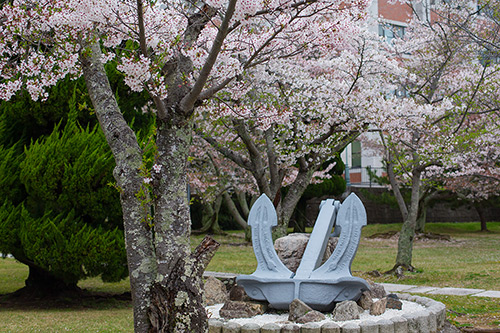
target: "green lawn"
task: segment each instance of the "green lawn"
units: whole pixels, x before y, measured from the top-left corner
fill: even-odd
[[[452,237],[452,242],[436,241],[419,241],[415,243],[413,264],[419,272],[407,274],[402,280],[391,276],[374,277],[366,273],[375,270],[382,272],[392,268],[396,255],[397,241],[389,239],[367,239],[373,234],[399,230],[400,225],[369,225],[363,229],[363,235],[357,255],[352,266],[353,274],[379,282],[384,282],[443,287],[458,287],[500,290],[500,223],[488,223],[489,233],[480,233],[478,223],[433,223],[427,225],[427,231],[435,233],[448,234]],[[129,302],[117,301],[96,301],[69,308],[34,309],[0,308],[0,332],[61,332],[65,331],[82,332],[129,332],[133,331],[131,306]],[[434,294],[432,298],[444,302],[449,310],[447,317],[458,325],[488,328],[500,328],[500,299],[488,298],[440,296]],[[251,246],[243,241],[242,233],[230,233],[226,236],[214,236],[222,245],[207,269],[213,271],[250,274],[255,270],[256,262]],[[22,287],[28,272],[25,266],[9,258],[0,260],[0,296],[14,291]],[[118,283],[102,283],[98,278],[81,281],[79,286],[92,292],[121,294],[129,290],[128,279]],[[193,247],[201,240],[202,236],[196,236],[192,238]]]

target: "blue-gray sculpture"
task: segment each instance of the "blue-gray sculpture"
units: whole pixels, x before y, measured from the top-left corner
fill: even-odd
[[[288,309],[289,304],[295,299],[300,299],[314,309],[321,311],[331,311],[336,303],[346,300],[357,300],[364,290],[370,290],[367,281],[351,275],[351,264],[358,247],[362,227],[366,225],[366,211],[361,201],[355,194],[351,194],[343,203],[329,199],[322,202],[317,220],[300,264],[295,274],[284,265],[279,258],[274,248],[272,238],[272,227],[277,225],[277,217],[273,204],[266,195],[262,195],[254,204],[249,214],[248,223],[252,229],[252,242],[258,265],[256,271],[250,275],[241,275],[237,277],[237,284],[244,287],[245,291],[251,298],[263,301],[267,300],[274,309]],[[335,234],[340,233],[339,240],[334,251],[328,260],[320,266],[332,228],[335,228]]]

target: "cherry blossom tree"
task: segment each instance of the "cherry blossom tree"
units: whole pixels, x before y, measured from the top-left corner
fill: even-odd
[[[247,231],[247,220],[249,212],[248,196],[257,198],[256,186],[252,177],[246,170],[241,168],[233,162],[224,158],[205,141],[198,136],[194,136],[188,174],[190,186],[203,205],[202,228],[192,232],[201,233],[210,232],[215,234],[222,233],[218,224],[218,214],[223,201],[224,202],[234,220],[243,230]],[[250,234],[246,232],[247,240],[250,240]],[[237,203],[233,202],[233,196]]]
[[[487,115],[498,118],[491,106],[492,101],[498,100],[498,94],[495,89],[499,76],[499,68],[491,62],[481,62],[482,47],[469,38],[464,38],[462,29],[450,24],[444,12],[440,11],[439,20],[428,20],[416,18],[410,23],[405,40],[394,43],[396,54],[407,74],[400,78],[402,96],[398,98],[391,98],[379,104],[383,107],[377,122],[385,149],[385,158],[389,178],[404,220],[398,244],[398,252],[394,269],[412,270],[412,250],[419,204],[422,198],[422,184],[432,186],[431,182],[454,168],[462,170],[473,169],[470,163],[464,164],[464,155],[480,159],[484,145],[472,145],[471,137],[477,138],[476,144],[482,140],[489,140],[486,128],[487,122],[476,120]],[[411,190],[411,201],[407,205],[399,191],[402,185],[408,186]],[[450,18],[454,17],[452,13],[448,12]]]
[[[239,90],[237,78],[257,66],[264,66],[275,59],[301,55],[304,59],[317,57],[334,50],[356,21],[365,16],[366,0],[329,1],[323,0],[273,0],[269,1],[243,0],[172,1],[160,2],[102,0],[78,1],[43,0],[39,1],[15,0],[3,3],[0,15],[0,98],[6,100],[24,88],[35,99],[47,98],[47,88],[66,76],[84,76],[93,107],[116,162],[114,173],[121,198],[136,331],[203,332],[206,328],[206,316],[201,297],[201,275],[217,246],[214,241],[206,240],[192,253],[190,249],[190,224],[186,188],[186,167],[196,109],[222,90],[230,94]],[[125,83],[133,90],[148,90],[156,108],[155,169],[151,170],[143,162],[143,151],[135,134],[122,116],[103,65],[112,60],[117,62]]]
[[[498,162],[498,117],[499,103],[495,86],[491,85],[489,90],[484,90],[477,98],[477,108],[482,111],[483,115],[475,115],[471,122],[475,127],[479,123],[483,123],[484,131],[482,135],[473,137],[469,135],[464,135],[463,153],[457,156],[451,172],[443,178],[445,188],[450,189],[464,199],[472,201],[478,212],[481,222],[481,230],[486,230],[486,222],[481,211],[481,206],[480,202],[497,195],[499,191]],[[500,18],[499,14],[500,3],[495,0],[479,1],[475,3],[470,3],[459,0],[455,0],[440,4],[432,11],[437,20],[445,17],[444,24],[460,32],[462,38],[475,43],[480,49],[480,61],[486,65],[498,64],[500,48]],[[484,111],[496,112],[485,116]],[[481,149],[470,149],[473,147],[481,147]],[[468,123],[466,129],[472,126]]]
[[[480,219],[481,231],[487,231],[486,219],[483,212],[483,202],[500,194],[500,150],[498,114],[492,113],[476,115],[466,123],[463,130],[464,134],[461,138],[460,153],[453,158],[447,171],[436,176],[442,183],[444,188],[453,192],[462,200],[471,202],[478,213]],[[483,131],[471,130],[470,128],[476,129],[480,127]]]
[[[343,41],[330,57],[318,58],[295,57],[287,59],[277,59],[255,67],[238,78],[239,91],[229,94],[222,92],[204,106],[197,120],[196,132],[218,153],[253,177],[253,182],[246,182],[246,186],[253,186],[245,192],[264,193],[273,200],[278,216],[278,226],[273,232],[274,237],[280,237],[286,234],[286,229],[295,207],[308,185],[330,176],[327,172],[335,165],[329,164],[351,141],[368,128],[372,109],[371,102],[395,88],[385,74],[397,71],[397,61],[392,61],[385,56],[379,39],[362,29],[359,34]]]

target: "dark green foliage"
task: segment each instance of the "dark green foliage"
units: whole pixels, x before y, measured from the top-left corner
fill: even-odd
[[[62,213],[56,216],[50,212],[39,218],[35,218],[22,206],[20,214],[19,237],[25,256],[35,263],[36,265],[45,269],[55,276],[62,279],[68,284],[76,284],[80,279],[101,274],[102,281],[118,281],[127,276],[123,233],[117,229],[111,230],[105,230],[101,227],[94,228],[80,220],[73,211],[66,214]]]
[[[20,165],[24,158],[22,151],[21,145],[18,143],[8,148],[4,148],[0,145],[0,198],[8,198],[11,203],[18,204],[23,200],[26,194],[25,193],[24,187],[19,181]]]
[[[118,191],[108,184],[114,182],[112,175],[114,160],[101,131],[95,126],[81,127],[77,121],[78,115],[86,110],[76,97],[78,89],[73,86],[73,97],[69,104],[71,109],[68,113],[68,95],[62,98],[65,102],[66,119],[60,120],[49,135],[36,138],[38,134],[48,130],[38,128],[39,132],[29,133],[31,126],[39,125],[30,123],[22,130],[23,121],[32,122],[33,118],[28,121],[23,115],[11,112],[29,102],[2,103],[0,121],[0,204],[0,253],[12,253],[17,260],[28,265],[32,269],[41,270],[68,286],[74,285],[83,278],[100,275],[103,281],[117,281],[127,276],[126,257],[122,227],[122,217]],[[34,113],[41,109],[33,108]]]
[[[26,156],[21,165],[20,179],[29,195],[25,205],[31,213],[42,215],[49,210],[57,214],[74,210],[86,222],[96,225],[105,222],[111,227],[121,225],[121,209],[117,191],[107,184],[113,181],[112,172],[114,165],[114,160],[101,131],[96,127],[92,130],[79,128],[74,120],[69,120],[63,131],[59,132],[59,125],[55,128],[51,135],[35,142],[26,151]]]
[[[12,253],[20,262],[30,266],[30,278],[35,271],[62,281],[70,285],[85,277],[101,275],[103,281],[116,281],[127,276],[121,209],[118,191],[108,184],[114,182],[112,174],[115,163],[95,117],[83,78],[75,80],[65,79],[50,89],[47,101],[32,101],[26,92],[20,92],[8,102],[0,101],[0,253]],[[116,71],[116,64],[107,64],[107,69],[112,87],[125,118],[137,132],[149,133],[155,118],[141,110],[149,100],[147,93],[135,93],[123,84],[122,74]]]
[[[20,240],[18,236],[20,223],[20,210],[21,206],[14,207],[9,200],[5,200],[4,204],[0,208],[0,252],[4,254],[12,253],[15,257],[20,251],[22,254],[21,244]]]
[[[332,163],[335,163],[335,165],[328,173],[332,178],[323,179],[320,183],[315,184],[311,184],[307,187],[302,196],[301,200],[307,200],[312,198],[324,196],[324,195],[337,196],[341,195],[346,189],[346,182],[342,175],[345,169],[345,165],[342,160],[339,156],[335,156],[333,159],[329,160],[323,164],[319,171],[324,170]]]
[[[11,253],[22,262],[45,270],[68,285],[75,284],[82,278],[100,275],[104,281],[117,281],[127,276],[126,256],[122,231],[117,228],[121,225],[121,211],[118,192],[107,184],[112,181],[113,158],[102,134],[98,129],[81,128],[71,116],[63,130],[57,126],[49,136],[38,140],[25,150],[25,154],[18,154],[16,144],[8,149],[0,149],[0,156],[4,157],[0,166],[0,174],[4,187],[1,193],[5,201],[0,210],[0,253]],[[23,185],[25,192],[21,191],[19,184]],[[21,194],[10,196],[9,192]],[[24,201],[20,201],[23,193]],[[12,187],[16,192],[10,192]]]
[[[80,123],[93,125],[97,124],[95,117],[91,114],[90,101],[85,92],[85,83],[83,79],[73,80],[65,79],[51,89],[48,99],[44,102],[36,101],[32,101],[29,95],[26,91],[21,91],[8,102],[2,101],[0,104],[1,121],[4,125],[3,132],[0,136],[0,145],[9,146],[21,141],[23,145],[29,145],[31,140],[47,134],[51,133],[55,125],[62,121],[65,122],[69,112],[68,100],[74,95],[74,105],[79,111],[77,117]]]

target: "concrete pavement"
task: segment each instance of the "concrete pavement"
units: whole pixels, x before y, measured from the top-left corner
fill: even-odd
[[[394,292],[415,293],[427,294],[431,295],[433,294],[444,295],[465,296],[488,297],[496,298],[500,298],[500,291],[493,290],[477,289],[463,288],[443,287],[445,288],[423,286],[409,285],[398,284],[384,283],[380,283],[385,287],[386,292],[390,293]]]

